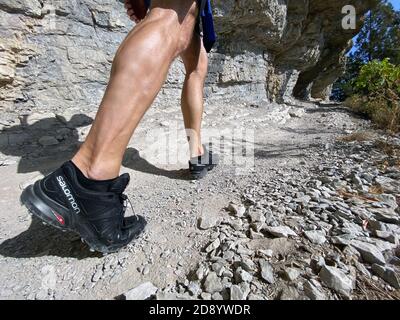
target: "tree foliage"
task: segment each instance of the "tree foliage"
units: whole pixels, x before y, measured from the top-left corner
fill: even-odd
[[[365,114],[370,118],[380,127],[395,132],[400,131],[400,65],[391,64],[388,58],[381,60],[374,60],[362,66],[358,76],[352,81],[353,85],[353,95],[346,100],[345,104],[349,107],[358,112]]]
[[[395,10],[391,4],[385,0],[380,3],[377,7],[369,12],[366,17],[364,26],[357,37],[355,43],[355,50],[350,56],[351,60],[362,63],[367,63],[377,59],[381,61],[386,58],[390,59],[391,63],[400,64],[400,12]]]
[[[375,60],[380,61],[387,59],[391,64],[400,65],[400,11],[396,11],[391,3],[386,0],[381,0],[377,6],[366,15],[364,25],[360,32],[356,38],[353,48],[348,57],[346,65],[346,73],[335,83],[332,95],[333,100],[343,101],[354,93],[354,82],[363,66]]]

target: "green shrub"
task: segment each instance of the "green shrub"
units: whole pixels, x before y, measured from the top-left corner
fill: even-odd
[[[353,92],[352,96],[346,100],[346,105],[356,111],[366,115],[381,128],[396,132],[400,131],[400,67],[390,63],[388,59],[381,61],[373,61],[363,66],[357,78],[352,82]]]

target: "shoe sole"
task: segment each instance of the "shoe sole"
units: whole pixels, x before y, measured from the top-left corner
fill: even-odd
[[[91,252],[97,251],[106,254],[112,253],[124,248],[130,243],[138,238],[145,228],[145,221],[138,221],[142,223],[143,227],[129,242],[124,245],[107,246],[90,237],[87,230],[92,227],[87,225],[87,223],[78,220],[74,229],[72,228],[61,226],[59,220],[56,219],[55,211],[37,196],[34,191],[33,184],[24,189],[20,197],[21,204],[25,206],[30,214],[40,219],[44,225],[49,225],[64,232],[69,231],[78,234],[81,238],[82,242],[88,245]]]
[[[217,165],[212,165],[198,172],[190,172],[191,179],[194,180],[200,180],[204,178],[207,174],[209,171],[213,170],[216,166]]]

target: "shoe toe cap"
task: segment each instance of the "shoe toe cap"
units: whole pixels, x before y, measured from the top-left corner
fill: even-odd
[[[128,239],[126,240],[130,241],[134,238],[135,238],[143,232],[147,224],[147,223],[144,217],[139,215],[135,215],[135,216],[126,217],[124,220],[124,225],[122,230],[123,234],[123,238]]]

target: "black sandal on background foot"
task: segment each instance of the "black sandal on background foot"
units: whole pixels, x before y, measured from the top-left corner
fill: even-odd
[[[218,165],[219,161],[219,157],[210,150],[204,145],[203,146],[204,151],[203,155],[196,157],[191,158],[189,161],[189,169],[190,175],[193,180],[198,180],[203,178],[207,175],[208,171],[212,170],[214,167]]]

